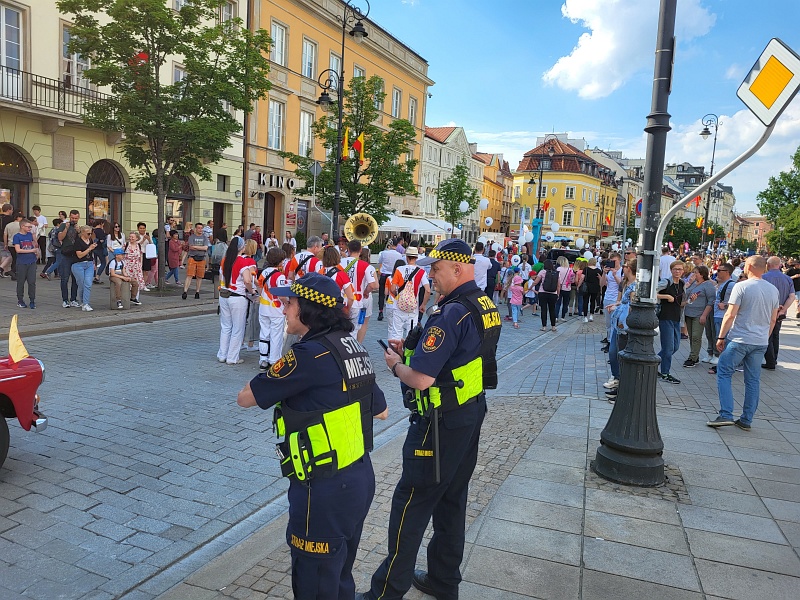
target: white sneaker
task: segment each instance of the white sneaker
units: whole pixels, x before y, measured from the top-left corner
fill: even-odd
[[[593,322],[594,318],[593,320],[593,315],[589,315],[588,320],[590,321],[588,322]]]
[[[88,304],[84,304],[82,307],[82,311],[88,312],[93,311],[93,308]]]
[[[719,360],[720,359],[716,356],[712,356],[714,357],[711,357],[710,361],[709,361],[711,365],[717,365]]]
[[[618,387],[619,383],[618,379],[614,378],[613,378],[603,384],[603,387],[607,389],[615,389]]]
[[[701,362],[706,363],[710,363],[711,361],[711,359],[709,355],[707,354],[705,357],[701,358]]]
[[[583,319],[583,323],[588,323],[589,321],[588,317],[584,317]]]
[[[69,303],[71,302],[65,301],[62,302],[62,307],[65,308],[70,308],[71,304]]]
[[[71,301],[70,303],[70,307],[77,308],[81,307],[81,303],[80,305],[77,301]]]

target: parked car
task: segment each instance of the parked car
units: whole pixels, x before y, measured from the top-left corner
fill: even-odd
[[[553,248],[548,251],[547,258],[553,261],[557,260],[559,256],[566,256],[570,264],[574,264],[576,260],[582,256],[582,252],[576,249],[564,248]]]
[[[13,363],[9,357],[0,358],[0,412],[3,417],[0,421],[0,467],[2,467],[9,451],[10,436],[7,420],[16,417],[23,429],[29,432],[32,428],[37,432],[43,431],[47,426],[47,418],[39,409],[40,398],[38,394],[38,389],[45,377],[45,369],[43,363],[39,360],[31,357],[25,358],[17,363]]]

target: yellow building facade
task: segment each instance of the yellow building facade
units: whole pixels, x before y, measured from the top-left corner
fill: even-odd
[[[552,223],[558,223],[558,231],[555,236],[573,240],[582,239],[588,243],[593,243],[612,234],[616,204],[617,191],[612,172],[599,164],[574,146],[557,137],[548,137],[544,142],[525,154],[514,174],[514,193],[515,207],[512,212],[511,235],[517,237],[521,224],[530,224],[539,206],[539,217],[543,219],[543,235],[550,231]]]
[[[481,218],[480,230],[484,233],[503,233],[503,205],[505,190],[503,183],[503,177],[501,159],[501,155],[484,153],[475,153],[472,157],[484,163],[483,178],[481,197],[488,200],[489,204],[487,209],[480,212]],[[486,217],[490,217],[492,221],[490,225],[486,224]]]
[[[137,222],[144,221],[151,230],[157,228],[157,203],[153,194],[136,190],[132,182],[136,175],[121,155],[120,134],[95,130],[83,124],[84,100],[88,97],[102,99],[105,95],[80,76],[89,63],[66,50],[71,24],[56,8],[55,2],[0,0],[3,22],[0,44],[2,83],[0,87],[0,201],[9,202],[28,217],[37,204],[51,222],[59,211],[80,210],[82,221],[97,219],[120,222],[124,230],[135,230]],[[232,140],[223,160],[210,166],[214,177],[208,183],[188,176],[182,183],[182,189],[168,200],[167,210],[180,221],[216,221],[238,222],[241,214],[241,200],[242,162],[242,136]],[[180,73],[180,61],[171,61],[164,73],[165,83]]]
[[[321,140],[313,139],[310,125],[324,115],[317,102],[322,90],[317,80],[325,70],[343,71],[345,90],[353,77],[380,76],[384,81],[385,99],[376,125],[386,127],[396,118],[408,119],[417,130],[417,146],[412,150],[411,158],[420,159],[428,89],[433,83],[427,76],[428,64],[422,57],[375,23],[381,5],[373,3],[371,18],[362,20],[368,36],[358,45],[348,33],[353,25],[352,21],[346,28],[344,60],[342,64],[342,18],[345,6],[343,2],[328,0],[253,0],[250,23],[270,32],[273,42],[270,77],[272,86],[268,97],[258,102],[247,124],[245,200],[245,220],[262,226],[266,232],[273,230],[283,240],[285,233],[319,234],[330,229],[330,212],[317,209],[313,198],[297,196],[294,192],[305,184],[294,176],[294,165],[279,156],[278,151],[307,155],[322,163],[327,159]],[[419,197],[389,197],[389,204],[398,213],[419,213]],[[419,191],[419,166],[414,177]],[[350,215],[342,215],[341,223]]]

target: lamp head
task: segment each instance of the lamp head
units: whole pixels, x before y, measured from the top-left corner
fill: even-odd
[[[327,90],[323,90],[317,102],[317,104],[321,107],[323,111],[328,112],[330,109],[332,102],[331,98]]]
[[[361,21],[360,20],[356,22],[353,28],[349,33],[353,38],[355,42],[360,44],[363,40],[363,39],[368,37],[368,34]]]
[[[709,129],[706,125],[700,133],[700,135],[704,140],[708,138],[711,134],[710,130]]]
[[[528,183],[530,185],[534,185],[536,184],[536,180],[535,176],[532,175]]]

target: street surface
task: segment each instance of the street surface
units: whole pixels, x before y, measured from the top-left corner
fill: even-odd
[[[539,333],[539,321],[526,314],[518,331],[504,325],[499,351],[500,387],[491,394],[481,456],[470,494],[463,598],[601,598],[624,597],[695,598],[795,598],[800,585],[800,401],[796,392],[800,362],[800,328],[795,318],[784,322],[779,370],[762,374],[762,401],[751,434],[730,427],[716,432],[703,424],[716,410],[716,383],[704,366],[680,370],[681,386],[658,384],[659,417],[670,484],[649,490],[632,490],[600,480],[586,469],[611,408],[602,397],[602,382],[608,378],[606,355],[599,352],[602,321],[584,324],[573,318],[554,333]],[[48,378],[40,390],[50,425],[43,434],[26,433],[12,420],[10,455],[0,475],[0,598],[82,599],[221,598],[288,598],[288,554],[283,536],[286,482],[278,476],[269,411],[237,408],[234,395],[256,371],[257,353],[243,353],[246,363],[233,367],[215,362],[219,319],[207,315],[26,338],[28,351],[45,362]],[[368,519],[355,571],[360,591],[385,553],[388,503],[400,470],[399,453],[405,415],[396,381],[383,367],[377,336],[386,337],[386,322],[373,321],[366,342],[389,402],[390,418],[376,426],[376,499]],[[688,350],[685,342],[674,362],[680,365]],[[739,375],[734,397],[743,398]]]

